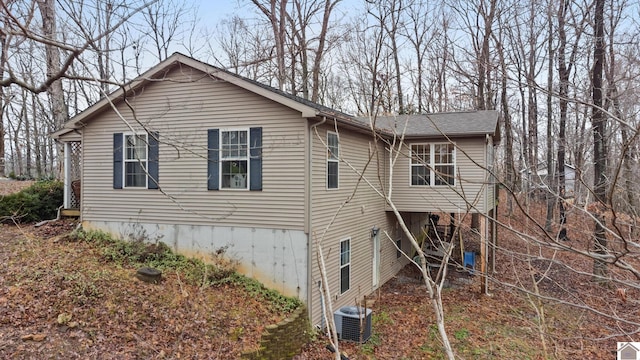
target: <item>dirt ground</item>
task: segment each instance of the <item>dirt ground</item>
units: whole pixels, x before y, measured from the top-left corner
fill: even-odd
[[[244,351],[256,348],[263,328],[280,320],[280,315],[272,312],[263,303],[235,288],[206,288],[185,285],[176,274],[169,274],[161,287],[143,285],[132,278],[133,269],[106,263],[98,252],[88,244],[56,241],[56,235],[72,230],[76,225],[71,221],[60,221],[38,228],[32,226],[0,225],[0,358],[25,359],[59,358],[72,359],[147,359],[236,359]],[[587,276],[580,276],[544,259],[522,262],[522,238],[518,232],[534,227],[520,213],[500,219],[515,231],[500,230],[499,237],[500,250],[496,254],[496,272],[491,279],[488,295],[480,292],[481,277],[450,267],[448,279],[442,292],[448,334],[457,356],[467,359],[601,359],[615,357],[616,341],[632,341],[636,335],[621,336],[631,326],[599,313],[616,314],[623,319],[640,319],[640,294],[629,289],[624,300],[617,296],[617,288],[594,285]],[[365,343],[340,342],[340,347],[350,359],[443,359],[442,348],[426,288],[415,268],[409,266],[368,298],[372,304],[373,329],[371,338]],[[296,359],[331,359],[331,354],[326,348],[328,341],[323,334],[318,334]],[[575,268],[588,267],[580,257],[567,251],[554,254]],[[0,196],[29,185],[25,182],[0,181]],[[574,238],[569,243],[576,248],[587,247],[588,238],[579,236],[578,226],[570,231]],[[537,280],[542,298],[531,297],[531,279]]]

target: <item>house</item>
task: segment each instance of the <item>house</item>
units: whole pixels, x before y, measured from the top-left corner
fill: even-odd
[[[205,257],[221,248],[240,263],[240,271],[285,294],[296,296],[307,303],[312,323],[321,324],[321,277],[318,264],[318,244],[322,247],[334,310],[369,295],[409,262],[396,248],[411,250],[388,203],[379,195],[393,175],[393,203],[414,232],[424,227],[429,211],[482,213],[485,225],[495,204],[490,169],[493,162],[493,148],[498,139],[496,112],[490,111],[378,118],[374,133],[369,121],[344,114],[230,73],[181,54],[173,55],[73,118],[52,136],[65,146],[65,210],[77,209],[85,229],[100,229],[117,235],[142,234],[151,240],[161,240],[181,253]],[[406,138],[394,167],[390,167],[392,140],[400,124],[407,124]]]
[[[540,192],[543,199],[551,184],[551,180],[556,180],[554,193],[559,193],[558,188],[559,174],[557,173],[557,169],[554,168],[554,173],[549,177],[546,162],[538,164],[536,172],[532,171],[532,168],[521,170],[521,177],[523,180],[523,186],[526,192]],[[565,185],[564,190],[564,198],[572,198],[576,195],[575,192],[576,170],[575,166],[565,163],[564,168]]]
[[[635,343],[623,342],[618,342],[618,348],[617,352],[619,360],[637,360],[640,353],[640,349],[637,347],[640,343],[634,342]]]

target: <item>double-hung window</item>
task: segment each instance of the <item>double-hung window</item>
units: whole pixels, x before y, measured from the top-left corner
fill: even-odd
[[[154,131],[141,133],[113,133],[113,189],[132,188],[139,188],[158,189],[159,169],[159,133]]]
[[[450,143],[445,143],[441,144],[434,144],[434,162],[433,169],[435,170],[434,185],[455,185],[455,160],[454,162],[455,149],[454,145]]]
[[[229,189],[247,189],[249,155],[248,148],[248,130],[233,130],[231,131],[221,131],[220,148],[221,154],[220,158],[221,168],[221,187]]]
[[[455,186],[455,173],[456,169],[455,158],[455,145],[451,143],[426,143],[424,144],[412,144],[411,147],[410,174],[412,186]]]
[[[146,172],[147,166],[147,133],[143,134],[125,134],[124,137],[125,148],[124,155],[124,187],[147,187],[147,176]]]
[[[430,161],[430,144],[415,144],[411,146],[411,185],[430,185],[430,171],[429,167]]]
[[[350,267],[351,255],[350,238],[341,241],[340,244],[340,289],[341,293],[346,292],[350,287]]]
[[[207,172],[207,188],[211,190],[232,189],[258,191],[262,191],[262,127],[253,127],[242,129],[209,129],[207,133],[207,157],[208,161]]]
[[[337,189],[339,181],[339,143],[338,134],[334,132],[327,132],[327,189]]]

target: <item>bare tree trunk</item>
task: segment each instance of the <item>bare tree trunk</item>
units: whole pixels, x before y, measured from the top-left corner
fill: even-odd
[[[278,84],[278,89],[283,90],[286,79],[285,56],[286,25],[287,13],[286,9],[287,5],[287,0],[270,0],[268,8],[258,0],[251,0],[254,5],[259,8],[262,13],[268,18],[273,32],[275,45],[275,54],[277,66],[277,72],[276,76]]]
[[[594,25],[595,41],[594,52],[594,61],[592,75],[592,119],[594,150],[594,194],[598,205],[593,213],[595,221],[594,235],[595,239],[595,250],[598,255],[604,256],[607,252],[607,245],[605,218],[605,213],[608,205],[607,190],[606,162],[607,150],[605,138],[605,131],[606,117],[602,107],[603,103],[603,96],[602,92],[604,56],[605,49],[604,42],[604,0],[595,0]],[[608,273],[607,262],[599,257],[595,257],[593,271],[599,281],[604,281]]]
[[[626,211],[634,217],[638,216],[638,204],[637,193],[634,189],[633,168],[632,164],[634,160],[634,143],[637,141],[638,133],[633,131],[629,133],[630,124],[624,113],[620,100],[621,95],[618,90],[618,86],[616,78],[617,68],[617,63],[615,47],[616,41],[615,32],[620,16],[615,14],[615,9],[613,3],[610,3],[609,11],[612,13],[609,19],[608,44],[608,60],[606,63],[605,75],[608,86],[607,97],[607,109],[612,112],[620,126],[621,148],[622,184],[624,195],[622,196],[625,203],[624,211]]]
[[[69,118],[68,109],[65,101],[62,81],[59,77],[47,88],[47,92],[53,116],[55,129],[60,129]],[[55,0],[37,0],[38,7],[41,13],[43,33],[50,41],[55,42],[56,38]],[[47,78],[54,78],[60,71],[60,49],[53,44],[47,43],[45,47],[47,66]],[[52,172],[57,174],[60,178],[62,171],[62,163],[59,161],[59,168]],[[61,153],[61,148],[57,148],[57,153]]]
[[[478,57],[478,82],[477,89],[476,108],[479,110],[484,110],[492,108],[490,104],[491,100],[486,91],[490,84],[489,85],[488,75],[490,71],[489,46],[492,32],[492,28],[495,12],[496,0],[489,0],[489,8],[487,13],[486,4],[483,2],[479,7],[480,16],[482,16],[484,21],[484,31],[480,53]]]
[[[306,10],[300,0],[293,0],[293,7],[295,10],[295,16],[288,15],[290,25],[289,34],[290,32],[288,44],[290,63],[289,68],[291,75],[289,81],[292,95],[298,96],[297,73],[298,69],[297,62],[300,61],[300,85],[303,99],[309,99],[309,61],[307,51],[307,37],[306,33],[307,27]],[[296,24],[296,18],[298,22]]]
[[[560,231],[557,236],[561,240],[567,240],[567,227],[566,229],[567,218],[564,206],[564,201],[566,185],[565,177],[565,153],[567,114],[567,109],[569,102],[569,78],[573,64],[573,53],[570,57],[568,66],[566,60],[566,54],[567,37],[565,29],[565,18],[567,11],[568,2],[564,0],[560,2],[560,7],[558,11],[558,76],[560,80],[560,87],[559,91],[560,103],[560,122],[558,125],[558,189],[559,193],[558,214],[560,217]]]
[[[4,87],[0,86],[0,177],[4,176],[6,168],[5,151],[5,135],[6,133],[4,125],[5,117],[4,118],[6,105],[5,98],[5,94]],[[5,66],[7,60],[8,52],[7,43],[7,39],[6,35],[2,32],[0,32],[0,79],[4,78]]]
[[[322,61],[325,52],[329,21],[332,12],[336,5],[341,0],[325,0],[323,17],[321,31],[318,40],[318,45],[315,51],[315,56],[312,71],[312,82],[311,101],[318,102],[320,90],[320,78]]]
[[[12,170],[14,174],[18,176],[23,175],[23,156],[22,147],[20,141],[20,130],[22,122],[22,117],[20,117],[18,125],[14,127],[13,132],[13,147],[14,145],[13,154],[14,152]]]
[[[0,177],[5,176],[5,144],[4,145],[5,138],[4,117],[5,111],[4,92],[4,88],[0,86]],[[4,68],[0,62],[0,69]],[[3,75],[0,73],[0,77]]]
[[[528,127],[529,157],[527,160],[531,169],[532,178],[537,182],[541,182],[538,176],[538,112],[536,75],[536,38],[534,24],[535,7],[532,2],[530,6],[530,17],[527,66],[526,80],[527,84],[527,105]]]
[[[551,231],[554,214],[554,206],[556,202],[555,189],[556,177],[551,175],[554,173],[553,160],[553,143],[552,139],[553,121],[552,95],[553,91],[553,69],[554,65],[553,30],[553,26],[551,14],[551,6],[548,7],[547,14],[547,22],[548,28],[547,47],[548,64],[547,75],[547,125],[546,134],[547,156],[546,160],[547,164],[547,180],[549,184],[549,188],[546,193],[547,213],[545,227],[547,231]]]
[[[434,36],[429,36],[431,16],[428,13],[428,11],[423,2],[415,2],[408,5],[408,14],[409,24],[403,24],[407,31],[404,35],[411,44],[415,55],[416,71],[414,85],[417,101],[417,113],[420,114],[424,112],[424,100],[425,92],[424,88],[425,64],[425,54],[430,50],[429,43],[433,40]]]
[[[168,1],[159,1],[146,7],[146,9],[143,14],[146,22],[150,29],[150,35],[159,61],[166,59],[169,55],[169,49],[174,41],[183,22],[191,20],[186,20],[186,12],[189,10],[187,2],[170,0]],[[114,11],[113,5],[110,0],[105,7],[105,22],[106,20],[105,30],[111,26],[110,21]],[[105,36],[105,49],[110,48],[110,35]],[[108,65],[109,55],[107,55],[105,59]],[[105,67],[109,70],[109,66]]]
[[[381,95],[378,99],[377,103],[382,105],[382,110],[386,113],[404,113],[404,97],[401,79],[401,71],[398,46],[397,42],[399,21],[403,9],[402,0],[387,0],[376,2],[369,2],[371,6],[367,6],[367,11],[377,22],[373,29],[379,29],[380,43],[381,47],[385,47],[389,50],[387,59],[393,62],[393,70],[389,69],[385,72],[375,72],[374,84],[377,82],[378,93]],[[391,83],[393,78],[396,83]],[[395,86],[395,93],[392,91]]]
[[[516,184],[515,177],[515,170],[513,154],[513,138],[510,111],[508,101],[507,76],[507,68],[502,40],[501,37],[497,43],[497,47],[501,70],[501,107],[502,111],[501,118],[503,123],[505,139],[505,182],[509,192],[515,191]],[[507,211],[509,215],[513,212],[513,197],[509,194],[507,197]]]
[[[28,105],[27,90],[22,89],[22,103],[20,115],[21,121],[24,125],[24,133],[26,140],[25,168],[26,176],[30,178],[32,175],[32,155],[31,126],[28,118],[29,118],[27,107]]]
[[[520,104],[520,112],[522,135],[522,149],[520,155],[520,161],[525,163],[522,167],[527,171],[522,175],[526,178],[522,189],[529,193],[533,169],[529,163],[530,155],[530,148],[529,144],[528,133],[525,129],[527,129],[526,104],[525,90],[523,86],[519,86]],[[518,69],[518,83],[523,84],[521,69]]]
[[[565,161],[566,153],[566,128],[569,98],[569,85],[570,77],[575,61],[580,37],[580,33],[578,33],[573,43],[571,52],[568,60],[566,55],[567,47],[567,38],[565,25],[570,1],[564,0],[559,5],[557,16],[558,26],[557,32],[559,41],[557,54],[558,62],[559,92],[559,121],[557,167],[558,177],[559,204],[559,216],[560,228],[558,236],[561,240],[568,240],[566,225],[566,213],[564,205],[566,185]]]
[[[31,97],[31,105],[33,133],[29,138],[30,139],[29,144],[33,143],[33,149],[32,149],[35,154],[35,178],[42,178],[42,168],[41,145],[40,133],[39,129],[44,125],[42,124],[38,124],[38,108],[36,98],[33,94]],[[29,119],[24,119],[28,123]],[[26,102],[24,105],[26,106]]]
[[[391,28],[387,30],[390,37],[392,50],[392,55],[394,63],[396,84],[398,107],[398,113],[403,115],[406,111],[404,103],[404,96],[402,86],[401,73],[401,69],[399,57],[399,51],[397,43],[397,36],[398,24],[402,7],[402,0],[397,0],[398,2],[396,6],[396,0],[392,1],[392,7],[390,15],[391,17]]]
[[[110,79],[110,49],[111,35],[109,32],[105,37],[98,40],[97,47],[94,48],[97,54],[97,62],[100,79],[102,81],[100,85],[103,91],[101,97],[105,96],[108,92],[109,88],[108,80]],[[113,10],[113,5],[109,0],[104,6],[104,10],[99,3],[97,10],[98,15],[96,19],[99,33],[103,33],[111,27],[111,17]],[[102,15],[104,12],[104,20]],[[149,7],[148,11],[151,11]]]
[[[444,34],[442,40],[444,43],[442,47],[442,55],[439,57],[441,61],[436,58],[437,77],[436,81],[437,93],[437,107],[436,111],[440,112],[448,110],[449,104],[449,100],[446,81],[447,77],[447,71],[449,64],[449,39],[447,33],[449,26],[448,20],[444,14],[442,16],[442,26]]]
[[[58,129],[68,120],[68,112],[64,97],[63,85],[61,79],[56,79],[47,90],[54,120],[55,127]],[[55,42],[56,38],[55,0],[37,0],[38,7],[41,12],[43,33],[50,41]],[[56,76],[60,71],[60,51],[57,46],[50,44],[45,44],[47,68],[47,78]]]

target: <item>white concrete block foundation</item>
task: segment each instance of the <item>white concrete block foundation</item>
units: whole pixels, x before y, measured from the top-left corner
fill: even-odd
[[[238,271],[247,276],[255,278],[270,288],[277,290],[285,295],[295,297],[307,302],[307,235],[302,231],[298,230],[196,225],[153,224],[91,221],[85,221],[82,226],[88,230],[92,229],[104,231],[124,239],[142,237],[149,242],[163,242],[179,253],[200,258],[206,262],[218,249],[225,248],[225,256],[239,262]]]

